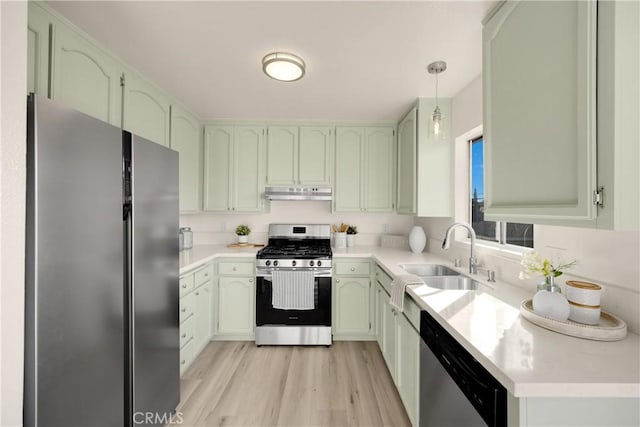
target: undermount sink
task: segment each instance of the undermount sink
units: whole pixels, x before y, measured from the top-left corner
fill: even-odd
[[[427,286],[438,289],[447,290],[474,290],[478,289],[478,282],[469,277],[461,275],[456,276],[422,277],[421,278]]]
[[[443,265],[433,264],[403,264],[399,266],[404,269],[408,273],[413,274],[422,278],[424,277],[443,276],[460,276],[460,273]]]

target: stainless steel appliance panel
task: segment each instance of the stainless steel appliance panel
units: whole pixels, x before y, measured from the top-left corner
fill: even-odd
[[[133,301],[133,338],[134,394],[133,407],[134,413],[149,412],[162,415],[172,412],[179,403],[179,282],[179,250],[178,153],[174,151],[136,136],[132,136],[132,189],[133,203],[132,207]]]
[[[25,373],[25,426],[122,426],[124,421],[124,323],[122,183],[122,134],[120,129],[42,98],[31,97],[28,106],[29,118],[27,150],[28,162],[26,300]]]

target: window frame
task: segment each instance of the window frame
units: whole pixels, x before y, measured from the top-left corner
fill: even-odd
[[[521,254],[531,250],[535,247],[535,232],[532,238],[532,247],[518,245],[507,242],[507,221],[490,221],[495,223],[495,241],[485,239],[476,237],[476,244],[479,245]],[[469,224],[472,225],[473,216],[472,213],[473,207],[472,202],[473,198],[472,175],[472,144],[479,140],[483,140],[483,182],[484,180],[484,168],[485,160],[484,156],[485,152],[484,139],[484,135],[482,131],[479,134],[466,138],[468,161],[468,189],[466,197],[468,201],[467,219]],[[533,228],[535,224],[530,224]],[[469,242],[469,237],[465,242]]]

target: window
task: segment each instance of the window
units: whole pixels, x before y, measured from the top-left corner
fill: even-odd
[[[498,244],[506,244],[524,247],[533,248],[533,224],[527,224],[487,221],[484,220],[484,145],[483,137],[481,136],[470,141],[470,221],[478,239],[494,242]]]

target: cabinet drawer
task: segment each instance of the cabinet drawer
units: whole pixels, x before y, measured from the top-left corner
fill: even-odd
[[[218,265],[220,275],[235,276],[255,276],[255,267],[253,262],[220,262]]]
[[[194,348],[193,340],[190,340],[185,346],[180,349],[180,376],[184,373],[191,363],[193,359],[194,355]]]
[[[368,262],[346,262],[340,261],[335,264],[335,271],[336,275],[346,275],[369,276],[370,272],[371,264]]]
[[[213,264],[207,264],[204,268],[199,270],[194,273],[194,287],[198,287],[206,283],[212,279],[213,275]]]
[[[194,324],[193,323],[195,317],[191,316],[180,325],[180,348],[184,347],[187,343],[193,339]]]
[[[194,297],[193,293],[190,293],[180,299],[179,306],[180,313],[179,311],[179,322],[182,323],[193,314],[194,302]]]
[[[184,296],[185,295],[194,289],[194,278],[193,274],[187,274],[187,275],[180,277],[179,281],[180,291],[180,296]]]

